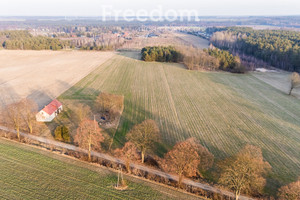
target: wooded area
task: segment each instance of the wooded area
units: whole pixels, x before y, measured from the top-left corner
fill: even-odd
[[[249,55],[262,60],[273,66],[284,70],[291,71],[300,71],[300,33],[295,31],[275,30],[255,30],[251,28],[231,27],[233,28],[228,28],[224,31],[214,33],[210,41],[216,46],[222,49],[229,50],[234,53],[243,54]]]
[[[150,62],[154,61],[159,62],[171,62],[182,63],[190,70],[207,70],[211,71],[218,70],[228,71],[234,73],[243,73],[246,71],[245,67],[241,64],[240,57],[232,55],[229,51],[221,50],[212,46],[208,49],[204,49],[204,50],[190,46],[191,47],[185,46],[180,46],[174,47],[170,46],[166,47],[160,46],[155,46],[151,47],[147,47],[143,48],[141,52],[143,61]]]
[[[177,62],[179,61],[181,56],[179,52],[174,47],[170,46],[166,47],[158,46],[154,46],[152,47],[146,47],[142,49],[142,60],[149,62],[153,61],[162,62]]]
[[[70,45],[68,41],[62,41],[58,39],[42,36],[37,36],[35,37],[31,35],[28,31],[17,31],[13,30],[15,31],[4,31],[0,32],[0,44],[1,42],[3,48],[10,50],[58,50],[63,49]]]

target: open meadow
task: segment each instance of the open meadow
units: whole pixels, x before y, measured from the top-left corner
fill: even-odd
[[[209,45],[209,41],[207,40],[193,35],[181,33],[169,32],[170,33],[165,33],[160,35],[157,37],[144,37],[146,36],[137,37],[133,38],[133,40],[126,43],[122,48],[129,49],[141,49],[147,46],[170,46],[168,45],[175,46],[192,46],[203,49],[203,48],[207,48]]]
[[[290,89],[291,79],[291,72],[279,71],[274,71],[272,72],[253,72],[253,74],[255,77],[268,84],[285,93],[288,93]],[[300,99],[300,88],[298,87],[299,88],[294,88],[292,92],[292,95]]]
[[[1,95],[0,100],[0,104],[7,104],[19,100],[19,99],[28,97],[37,102],[40,108],[49,103],[53,99],[69,88],[88,74],[97,67],[106,61],[115,54],[111,52],[93,52],[71,51],[36,51],[0,50],[0,91]]]
[[[176,32],[178,33],[173,33],[174,37],[180,40],[187,46],[194,46],[196,48],[201,48],[199,49],[207,48],[209,45],[209,40],[204,39],[200,37],[189,34],[182,33]]]
[[[5,140],[0,138],[0,199],[66,199],[179,199],[200,199],[200,198],[173,190],[169,188],[131,177],[124,176],[128,183],[128,189],[123,191],[117,190],[113,187],[117,182],[117,173],[111,171],[94,165],[87,164],[83,162],[42,150],[11,141]]]
[[[60,96],[59,99],[63,102],[81,101],[90,104],[100,92],[107,92],[125,96],[125,106],[115,138],[114,145],[116,147],[123,145],[125,141],[125,136],[132,126],[148,118],[155,120],[159,126],[164,144],[157,147],[156,154],[162,155],[176,143],[190,137],[195,137],[215,155],[216,162],[238,152],[244,145],[251,144],[261,147],[265,158],[271,165],[274,173],[268,178],[268,189],[274,192],[277,187],[295,180],[300,174],[300,101],[273,87],[257,78],[252,74],[239,75],[222,72],[207,72],[189,71],[179,64],[157,63],[147,63],[139,60],[140,56],[139,52],[122,52],[99,67]]]

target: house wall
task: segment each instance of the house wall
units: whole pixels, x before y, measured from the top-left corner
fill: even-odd
[[[62,105],[53,113],[51,114],[53,115],[50,115],[42,110],[38,113],[37,112],[36,119],[39,122],[51,122],[57,115],[58,114],[63,110],[63,106]]]
[[[39,122],[50,122],[55,118],[56,114],[55,112],[51,115],[48,114],[42,111],[40,111],[36,116],[36,120]]]

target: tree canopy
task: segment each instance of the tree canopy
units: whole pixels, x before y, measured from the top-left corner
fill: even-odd
[[[55,139],[61,141],[66,142],[70,142],[71,140],[69,132],[69,128],[64,125],[59,125],[61,126],[57,126],[54,133],[55,137]]]
[[[219,63],[219,69],[226,71],[229,71],[235,73],[243,73],[246,71],[245,67],[241,65],[241,62],[239,57],[237,56],[235,56],[228,51],[215,48],[212,48],[207,50],[208,54],[218,59]]]
[[[122,96],[101,92],[98,96],[95,103],[95,108],[96,106],[97,111],[103,114],[108,114],[108,116],[110,120],[114,120],[115,118],[121,114],[123,107],[124,101],[124,97]]]
[[[105,141],[104,140],[104,137],[102,133],[102,129],[99,127],[98,123],[94,120],[84,119],[80,124],[77,130],[77,134],[75,135],[74,142],[78,144],[81,148],[88,150],[88,156],[89,162],[91,159],[91,151],[93,150],[97,150],[101,149],[101,142]]]
[[[67,46],[69,46],[69,42],[67,41],[62,41],[58,39],[44,36],[33,36],[27,31],[20,31],[14,30],[12,31],[4,31],[0,32],[0,40],[2,43],[3,48],[11,50],[58,50],[63,49]]]
[[[160,141],[159,129],[155,122],[155,121],[148,119],[139,124],[134,126],[126,136],[127,140],[131,142],[136,145],[136,146],[140,151],[142,155],[142,163],[144,163],[145,155],[148,151],[152,149],[155,143]]]
[[[298,180],[280,188],[278,192],[278,196],[279,200],[299,200],[300,198],[300,178],[299,176]]]
[[[175,47],[170,46],[166,47],[160,46],[155,46],[151,47],[147,47],[143,48],[141,52],[142,56],[142,60],[146,61],[147,62],[155,61],[160,62],[177,62],[179,61],[181,56],[179,52],[180,51],[177,51]]]
[[[237,155],[224,161],[221,165],[222,172],[220,177],[219,182],[230,189],[234,190],[236,195],[236,199],[240,198],[239,197],[240,193],[252,194],[253,195],[257,194],[261,194],[262,191],[266,183],[266,180],[264,176],[271,168],[268,162],[264,161],[261,149],[257,147],[250,145],[246,145]]]
[[[289,95],[291,95],[293,89],[297,87],[300,87],[300,77],[299,73],[295,72],[293,74],[292,72],[291,79],[291,85]]]
[[[164,159],[161,164],[163,169],[171,173],[175,173],[179,176],[178,185],[181,186],[182,180],[184,176],[189,177],[195,176],[200,173],[199,169],[206,170],[212,166],[213,162],[214,156],[194,138],[190,138],[182,142],[178,142],[164,157]]]
[[[242,54],[250,55],[260,59],[278,68],[289,71],[295,71],[300,72],[300,32],[295,31],[275,30],[255,30],[251,28],[234,27],[230,27],[220,32],[215,32],[211,38],[211,42],[216,46],[222,49],[225,49],[241,53]]]

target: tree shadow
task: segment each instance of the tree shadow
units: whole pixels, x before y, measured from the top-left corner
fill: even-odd
[[[221,150],[211,143],[207,141],[205,141],[201,138],[201,134],[196,135],[183,127],[179,127],[174,124],[164,117],[154,114],[148,111],[141,107],[137,107],[133,110],[130,108],[126,108],[126,106],[130,105],[129,100],[125,98],[124,104],[125,108],[122,116],[114,139],[114,143],[112,147],[113,149],[122,147],[126,142],[126,135],[131,129],[135,125],[140,123],[146,119],[152,119],[156,121],[158,120],[162,122],[164,127],[172,127],[172,133],[167,133],[163,131],[162,127],[160,127],[162,139],[161,137],[161,142],[155,144],[155,149],[154,147],[153,152],[160,157],[163,157],[165,153],[171,149],[176,143],[182,141],[191,137],[195,137],[200,141],[202,145],[208,148],[210,152],[213,152],[219,155],[225,155]],[[175,134],[177,132],[181,139],[177,138]],[[132,120],[133,113],[136,115]],[[146,117],[150,115],[152,117]]]
[[[7,105],[11,103],[17,102],[17,101],[21,100],[21,99],[20,95],[16,92],[13,86],[12,86],[7,82],[5,82],[0,79],[0,97],[0,107],[6,106]]]

